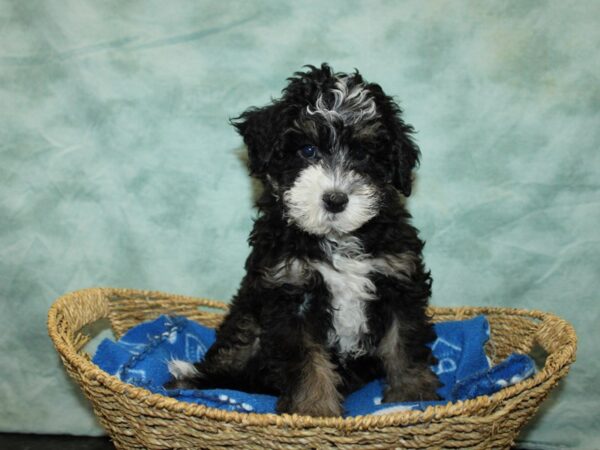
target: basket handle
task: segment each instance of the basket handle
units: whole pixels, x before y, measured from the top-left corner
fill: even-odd
[[[551,313],[545,313],[542,322],[540,323],[536,333],[536,341],[541,344],[544,343],[543,347],[549,355],[546,364],[555,365],[559,367],[571,364],[575,360],[577,345],[577,337],[573,326],[565,320]]]
[[[81,332],[83,327],[109,316],[108,297],[113,290],[109,288],[90,288],[69,293],[62,296],[55,301],[49,310],[47,323],[49,335],[61,357],[74,357],[90,338]]]

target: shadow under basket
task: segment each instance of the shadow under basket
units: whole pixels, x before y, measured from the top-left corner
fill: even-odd
[[[49,311],[48,322],[49,334],[69,374],[79,385],[91,403],[100,422],[119,449],[253,448],[257,449],[330,448],[493,449],[510,448],[524,424],[530,420],[542,402],[561,378],[565,376],[575,358],[576,336],[572,326],[560,318],[544,312],[502,308],[430,308],[434,321],[462,320],[482,314],[487,316],[491,329],[491,337],[486,350],[495,364],[514,352],[527,354],[542,349],[546,356],[543,366],[534,376],[491,395],[428,408],[424,411],[407,411],[384,415],[373,415],[344,418],[321,418],[284,414],[280,415],[230,412],[175,400],[123,382],[98,368],[83,349],[89,338],[85,333],[87,326],[107,317],[117,338],[134,326],[163,314],[184,315],[207,326],[217,327],[228,307],[225,303],[157,292],[107,288],[94,288],[69,293],[57,299]]]

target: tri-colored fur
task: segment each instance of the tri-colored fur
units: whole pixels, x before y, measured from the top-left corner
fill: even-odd
[[[436,338],[425,309],[431,292],[431,278],[422,261],[422,243],[401,198],[411,194],[411,174],[420,154],[411,137],[412,128],[402,121],[400,107],[375,84],[365,82],[358,72],[347,74],[335,73],[325,64],[294,74],[280,99],[265,107],[249,109],[233,122],[248,147],[250,173],[261,181],[265,189],[257,204],[260,213],[248,240],[253,248],[246,262],[246,274],[226,318],[217,331],[217,339],[202,361],[188,368],[173,362],[174,379],[168,387],[227,388],[279,395],[278,411],[319,416],[341,415],[343,396],[376,377],[385,377],[387,385],[383,401],[435,400],[438,380],[428,367],[434,362],[427,344]]]

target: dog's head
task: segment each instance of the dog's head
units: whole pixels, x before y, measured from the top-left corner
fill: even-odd
[[[251,108],[232,121],[248,148],[250,172],[271,187],[273,193],[282,203],[286,218],[308,233],[319,235],[353,232],[377,215],[381,207],[385,192],[395,188],[406,196],[410,195],[412,183],[411,172],[418,162],[419,150],[411,139],[412,127],[402,122],[400,109],[393,99],[385,94],[379,85],[365,82],[357,71],[351,74],[335,73],[325,63],[319,68],[309,65],[307,71],[294,73],[281,98],[262,108]]]

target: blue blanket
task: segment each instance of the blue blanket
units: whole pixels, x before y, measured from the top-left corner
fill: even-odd
[[[130,330],[117,342],[106,339],[99,346],[93,360],[100,368],[124,381],[179,400],[203,404],[213,407],[232,411],[266,413],[275,413],[276,397],[223,389],[197,390],[166,390],[161,386],[171,378],[167,366],[170,360],[177,359],[196,362],[201,359],[215,339],[215,331],[183,317],[161,316],[155,320],[138,325]],[[439,378],[442,384],[438,391],[442,401],[399,403],[381,403],[384,385],[382,380],[373,381],[347,397],[344,406],[346,416],[370,414],[379,414],[412,409],[423,409],[430,405],[445,404],[449,401],[461,400],[494,393],[506,386],[516,383],[532,375],[535,370],[534,361],[527,355],[514,354],[496,366],[492,366],[484,351],[484,345],[489,338],[489,324],[483,315],[469,320],[435,324],[437,340],[430,346],[439,363],[431,369]]]

